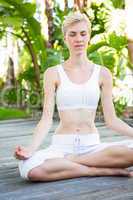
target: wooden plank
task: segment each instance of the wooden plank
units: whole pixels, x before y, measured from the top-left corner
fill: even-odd
[[[62,200],[66,200],[70,199],[75,200],[121,200],[128,200],[133,199],[133,178],[123,177],[84,177],[72,179],[49,182],[37,183],[27,182],[20,178],[17,166],[17,160],[13,156],[14,149],[17,144],[21,144],[25,145],[30,142],[32,133],[37,121],[27,120],[14,120],[10,122],[9,121],[5,122],[6,121],[0,122],[0,200]],[[102,141],[116,141],[120,139],[124,139],[126,137],[122,137],[118,134],[106,128],[103,123],[96,123],[96,124],[101,135]],[[57,126],[57,122],[55,122],[45,142],[42,147],[49,145],[51,141],[51,138],[54,132],[55,127]]]

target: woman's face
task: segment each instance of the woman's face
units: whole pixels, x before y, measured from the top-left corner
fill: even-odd
[[[71,54],[72,53],[76,54],[80,55],[78,54],[83,54],[86,50],[88,45],[89,39],[90,41],[90,36],[87,24],[85,21],[79,21],[81,22],[76,22],[68,27],[65,34],[64,39],[65,42]]]

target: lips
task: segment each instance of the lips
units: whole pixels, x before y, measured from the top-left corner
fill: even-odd
[[[81,47],[85,47],[82,45],[76,45],[74,47],[78,48]]]

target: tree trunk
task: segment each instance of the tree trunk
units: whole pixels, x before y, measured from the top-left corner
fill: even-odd
[[[68,8],[68,0],[64,0],[64,10],[67,10]]]
[[[49,37],[47,45],[48,48],[52,48],[53,44],[53,1],[51,0],[45,0],[45,10],[47,18],[48,24],[48,37]]]
[[[81,12],[85,12],[86,14],[85,10],[91,6],[91,4],[92,0],[74,0],[74,10],[79,10]]]
[[[83,2],[83,7],[87,8],[86,7],[88,6],[88,2],[89,1],[85,0]]]
[[[11,87],[15,87],[16,83],[15,85],[15,76],[14,69],[14,65],[13,61],[11,57],[9,57],[8,66],[6,78],[5,86]]]
[[[133,64],[133,41],[128,40],[128,52],[129,58],[131,63]]]
[[[90,8],[91,6],[92,0],[84,0],[84,2],[83,6],[86,8]]]
[[[83,5],[83,0],[74,0],[74,10],[77,11],[77,10],[82,11]]]
[[[40,91],[41,91],[40,82],[40,71],[39,66],[37,61],[37,57],[36,53],[35,53],[31,42],[29,37],[27,33],[22,26],[22,30],[26,38],[27,39],[26,44],[29,50],[31,57],[32,61],[35,71],[36,82],[37,90]]]

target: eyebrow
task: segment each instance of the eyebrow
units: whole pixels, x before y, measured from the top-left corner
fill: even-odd
[[[88,31],[83,30],[81,31],[79,32],[81,33],[86,33]],[[78,32],[72,31],[69,32],[72,33],[76,33]]]

